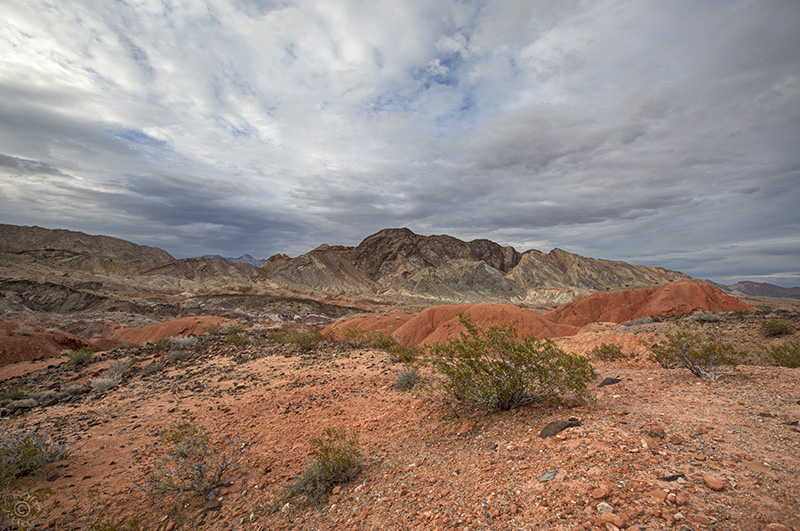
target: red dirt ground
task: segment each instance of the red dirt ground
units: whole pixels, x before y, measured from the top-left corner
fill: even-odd
[[[137,345],[142,345],[149,342],[155,342],[163,338],[180,336],[205,334],[209,326],[216,325],[224,325],[233,322],[229,319],[213,316],[198,316],[175,319],[142,327],[121,329],[113,332],[112,337],[120,341]]]
[[[74,335],[58,330],[51,329],[47,324],[31,322],[0,321],[0,367],[16,362],[41,358],[50,358],[62,355],[65,350],[74,350],[89,346],[89,342]],[[23,334],[17,331],[22,330]]]
[[[401,312],[392,312],[394,313],[372,315],[350,319],[333,323],[324,328],[321,332],[324,338],[328,341],[346,341],[346,334],[348,330],[360,328],[360,329],[379,332],[383,334],[391,334],[397,330],[405,323],[413,317],[413,314]]]

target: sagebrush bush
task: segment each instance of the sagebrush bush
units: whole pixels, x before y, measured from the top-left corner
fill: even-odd
[[[198,337],[194,336],[176,336],[170,338],[170,343],[173,348],[180,349],[189,349],[193,348],[198,341]]]
[[[194,356],[194,352],[189,350],[184,350],[174,349],[169,352],[168,359],[169,362],[172,363],[180,361],[184,361]]]
[[[166,446],[166,455],[159,461],[152,474],[148,484],[143,487],[156,496],[170,495],[199,494],[206,500],[215,495],[218,488],[225,483],[224,476],[238,467],[243,446],[239,441],[227,439],[228,451],[218,451],[206,430],[190,423],[170,426],[160,433],[161,442]]]
[[[161,361],[153,361],[141,367],[139,371],[142,376],[149,376],[157,373],[161,371],[164,367],[164,363]]]
[[[703,323],[707,323],[720,322],[724,321],[724,315],[719,313],[715,313],[710,311],[700,311],[692,314],[691,318],[697,322]]]
[[[11,386],[0,388],[0,401],[5,400],[21,400],[29,397],[30,393],[28,389],[24,386],[20,385],[14,385],[16,386]]]
[[[769,347],[769,354],[778,365],[790,368],[800,368],[800,343],[793,342],[786,345],[775,345]]]
[[[349,432],[345,429],[340,427],[330,427],[325,430],[322,437],[311,439],[313,462],[304,472],[287,487],[285,498],[290,498],[301,495],[305,495],[307,503],[318,503],[324,500],[334,486],[348,482],[359,473],[361,466],[361,452],[359,446],[359,432],[354,429]]]
[[[777,337],[794,333],[794,327],[790,322],[780,319],[770,319],[761,322],[761,331],[764,336],[769,337]]]
[[[234,332],[227,336],[226,341],[229,344],[236,346],[245,346],[250,344],[251,340],[250,336],[244,331]]]
[[[550,340],[541,340],[529,335],[518,341],[514,324],[494,325],[483,329],[460,313],[459,320],[468,333],[461,332],[459,339],[452,339],[446,344],[435,344],[430,348],[433,355],[432,366],[443,375],[442,390],[448,398],[456,402],[492,411],[509,410],[546,397],[570,393],[579,399],[587,398],[587,386],[594,376],[594,370],[587,358],[565,352]]]
[[[411,390],[421,381],[421,377],[417,369],[411,368],[400,373],[393,384],[394,388],[402,390]]]
[[[666,333],[664,338],[650,347],[651,351],[651,359],[657,362],[664,368],[670,368],[681,367],[689,369],[695,376],[711,381],[717,380],[720,375],[719,370],[721,366],[736,366],[741,355],[732,345],[718,342],[712,337],[695,330],[690,325],[683,325],[676,333]]]
[[[308,329],[288,328],[286,329],[279,329],[271,331],[268,336],[270,340],[276,341],[285,344],[296,345],[304,352],[308,352],[314,349],[319,343],[323,341],[323,337],[319,331],[315,329]]]
[[[115,386],[120,381],[109,377],[102,377],[91,381],[92,386],[97,392],[103,393]]]
[[[116,360],[112,362],[107,370],[106,375],[109,378],[113,380],[117,383],[123,381],[127,375],[134,362],[132,358],[128,358],[123,360]]]
[[[219,323],[215,323],[207,326],[206,331],[209,335],[218,335],[222,333],[223,333],[223,328],[225,327],[221,324]]]
[[[12,432],[4,429],[0,431],[0,493],[7,491],[13,487],[17,479],[39,469],[49,463],[63,459],[67,454],[67,447],[60,443],[56,442],[46,435],[34,430]]]
[[[88,365],[94,361],[94,350],[90,347],[82,347],[82,348],[68,353],[69,364],[75,367],[80,367]]]
[[[589,353],[592,358],[604,361],[613,361],[627,359],[628,357],[622,350],[620,345],[603,343],[595,347]]]
[[[16,332],[21,335],[28,335],[35,332],[36,331],[34,327],[24,324],[19,324],[16,328]]]

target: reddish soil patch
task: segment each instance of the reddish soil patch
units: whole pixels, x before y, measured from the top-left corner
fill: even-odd
[[[575,334],[578,330],[578,327],[556,323],[535,312],[507,304],[485,303],[484,304],[439,306],[426,309],[409,321],[393,334],[400,344],[415,345],[427,345],[439,342],[446,342],[449,338],[458,337],[465,328],[460,324],[457,314],[462,312],[475,323],[482,327],[514,322],[520,338],[529,334],[541,338]]]
[[[692,283],[688,282],[671,284],[658,288],[597,293],[549,312],[545,316],[552,321],[581,327],[592,322],[613,322],[620,323],[646,317],[657,316],[687,315],[701,311],[717,312],[739,310],[755,313],[756,309],[723,292],[716,287],[703,283]]]
[[[386,353],[326,344],[305,355],[268,342],[265,335],[254,346],[234,347],[220,338],[211,339],[205,352],[183,362],[168,363],[160,372],[143,377],[134,369],[132,378],[105,393],[90,390],[69,402],[31,409],[0,419],[2,429],[38,429],[70,444],[70,453],[64,461],[46,466],[43,473],[23,479],[26,490],[51,487],[60,506],[47,505],[42,523],[54,525],[77,501],[86,515],[92,491],[118,522],[138,515],[147,529],[335,530],[396,529],[545,529],[560,530],[625,529],[766,530],[769,523],[800,526],[800,436],[795,425],[800,417],[800,370],[747,366],[712,383],[695,378],[686,370],[664,370],[650,363],[595,363],[599,375],[592,385],[593,400],[586,406],[540,404],[497,415],[456,409],[421,390],[402,392],[391,387],[402,366],[390,364]],[[222,452],[224,437],[236,437],[245,443],[241,472],[226,476],[232,483],[220,490],[221,507],[208,511],[197,496],[180,505],[155,504],[133,484],[144,482],[166,451],[157,434],[164,427],[189,421],[208,429]],[[310,462],[311,439],[330,426],[359,427],[364,468],[320,506],[306,506],[297,498],[276,513],[268,511],[269,504]],[[35,387],[88,379],[97,370],[90,366],[76,371],[54,366],[13,382]],[[575,416],[582,423],[544,440],[538,435],[546,423]],[[167,356],[146,347],[130,351],[138,367]],[[620,378],[615,386],[596,387],[606,375]]]
[[[113,332],[113,338],[123,342],[138,345],[142,345],[149,342],[155,342],[162,338],[189,335],[198,335],[207,333],[208,327],[214,325],[223,325],[233,322],[229,319],[213,316],[199,316],[195,317],[188,317],[170,320],[142,327],[121,329]]]
[[[90,345],[87,341],[71,334],[50,328],[47,324],[32,322],[1,321],[0,326],[0,367],[16,362],[61,356],[65,350],[75,350]]]
[[[393,312],[395,313],[382,314],[360,317],[333,323],[324,328],[321,332],[324,338],[329,341],[345,341],[347,331],[351,329],[361,329],[369,331],[375,331],[385,334],[391,334],[397,330],[405,323],[413,317],[413,314],[402,312]]]

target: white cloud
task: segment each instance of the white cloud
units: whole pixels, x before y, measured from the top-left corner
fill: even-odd
[[[322,242],[351,244],[385,226],[406,225],[421,232],[483,237],[524,248],[556,246],[601,257],[661,263],[699,276],[792,274],[800,249],[789,235],[798,233],[798,124],[800,117],[800,4],[789,1],[766,3],[583,1],[558,2],[298,1],[140,1],[48,3],[43,0],[7,0],[0,10],[0,156],[4,155],[1,206],[6,221],[101,232],[114,227],[115,235],[147,243],[167,242],[173,254],[303,252]],[[774,257],[767,266],[749,252],[759,240]],[[119,221],[97,222],[96,212]],[[735,258],[719,259],[728,248]]]

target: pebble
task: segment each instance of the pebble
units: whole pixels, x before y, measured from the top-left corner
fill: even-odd
[[[791,527],[778,523],[771,523],[766,526],[765,531],[793,531]]]
[[[596,488],[592,490],[591,495],[595,500],[600,500],[606,498],[610,493],[608,488],[602,486]]]
[[[710,475],[706,473],[703,477],[703,481],[708,488],[715,491],[720,491],[724,489],[725,485],[725,481],[715,476]]]
[[[557,474],[557,470],[551,470],[547,472],[538,480],[541,482],[547,482],[555,478]]]

